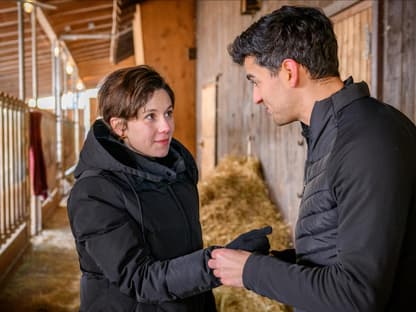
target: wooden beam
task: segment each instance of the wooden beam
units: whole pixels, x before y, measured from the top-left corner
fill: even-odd
[[[104,12],[104,13],[91,16],[92,15],[87,15],[84,17],[77,18],[76,20],[69,20],[71,21],[65,20],[61,21],[58,23],[54,23],[53,26],[57,31],[63,30],[65,26],[69,24],[72,28],[73,25],[77,25],[88,24],[89,22],[93,22],[105,20],[110,20],[112,15],[111,16],[111,12]]]
[[[342,1],[335,1],[329,5],[323,8],[324,14],[330,17],[344,10],[360,1],[361,0],[344,0]]]
[[[37,19],[43,30],[49,39],[51,43],[58,39],[54,31],[46,17],[42,10],[40,8],[36,8],[37,12],[36,11],[37,17]]]
[[[144,54],[143,43],[143,39],[142,24],[141,17],[140,4],[136,4],[136,12],[133,21],[133,35],[134,49],[135,63],[136,65],[140,65],[145,63]]]
[[[108,2],[106,3],[101,0],[94,3],[91,1],[88,2],[88,5],[86,5],[80,8],[76,9],[71,9],[70,7],[66,8],[60,6],[60,11],[56,13],[53,13],[54,18],[62,16],[73,15],[88,13],[100,10],[107,10],[112,8],[112,4]]]
[[[383,14],[384,8],[383,1],[375,1],[372,10],[372,30],[371,53],[372,62],[371,65],[371,78],[372,76],[371,92],[372,96],[378,99],[383,100],[383,49],[384,44],[383,40],[384,36],[383,35],[384,31],[383,22]]]

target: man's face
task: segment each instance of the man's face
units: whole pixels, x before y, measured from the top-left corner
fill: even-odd
[[[257,64],[254,56],[246,56],[244,63],[244,67],[247,75],[247,79],[253,84],[253,102],[256,104],[263,104],[267,111],[272,117],[275,123],[279,125],[284,125],[296,120],[295,113],[293,110],[290,99],[289,90],[280,69],[278,73],[272,75],[269,69],[266,68]]]

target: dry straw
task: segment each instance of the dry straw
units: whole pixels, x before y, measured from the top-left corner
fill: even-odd
[[[199,184],[200,199],[201,203],[200,213],[205,245],[224,245],[242,233],[253,229],[269,225],[273,226],[273,232],[269,237],[271,248],[277,250],[285,249],[291,246],[290,228],[284,221],[269,197],[267,187],[261,173],[260,161],[252,157],[226,156],[206,179],[202,180]],[[219,312],[252,312],[271,311],[276,312],[291,310],[282,304],[271,300],[244,289],[231,288],[222,286],[214,290],[217,306]]]

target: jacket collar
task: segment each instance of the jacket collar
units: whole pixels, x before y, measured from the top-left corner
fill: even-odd
[[[318,139],[322,132],[331,121],[333,116],[335,117],[334,121],[336,125],[336,117],[341,110],[359,98],[371,96],[366,82],[354,83],[352,77],[350,77],[344,81],[344,87],[340,90],[329,97],[315,103],[313,108],[309,126],[302,123],[302,134],[306,139],[308,143],[313,145]]]
[[[140,177],[154,182],[158,182],[163,180],[174,181],[179,173],[184,172],[186,168],[184,160],[181,154],[181,148],[179,143],[174,139],[172,139],[169,155],[172,160],[169,166],[164,165],[154,160],[147,158],[136,153],[131,150],[112,134],[108,127],[103,121],[99,119],[93,125],[89,132],[80,155],[80,159],[74,173],[77,178],[83,171],[90,169],[99,169],[117,172],[122,172]]]

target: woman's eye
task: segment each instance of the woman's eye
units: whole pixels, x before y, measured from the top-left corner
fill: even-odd
[[[166,117],[172,117],[173,115],[173,110],[169,110],[171,111],[167,111],[165,114]]]
[[[145,119],[149,120],[153,120],[154,118],[154,114],[147,114],[149,115],[145,115]]]

